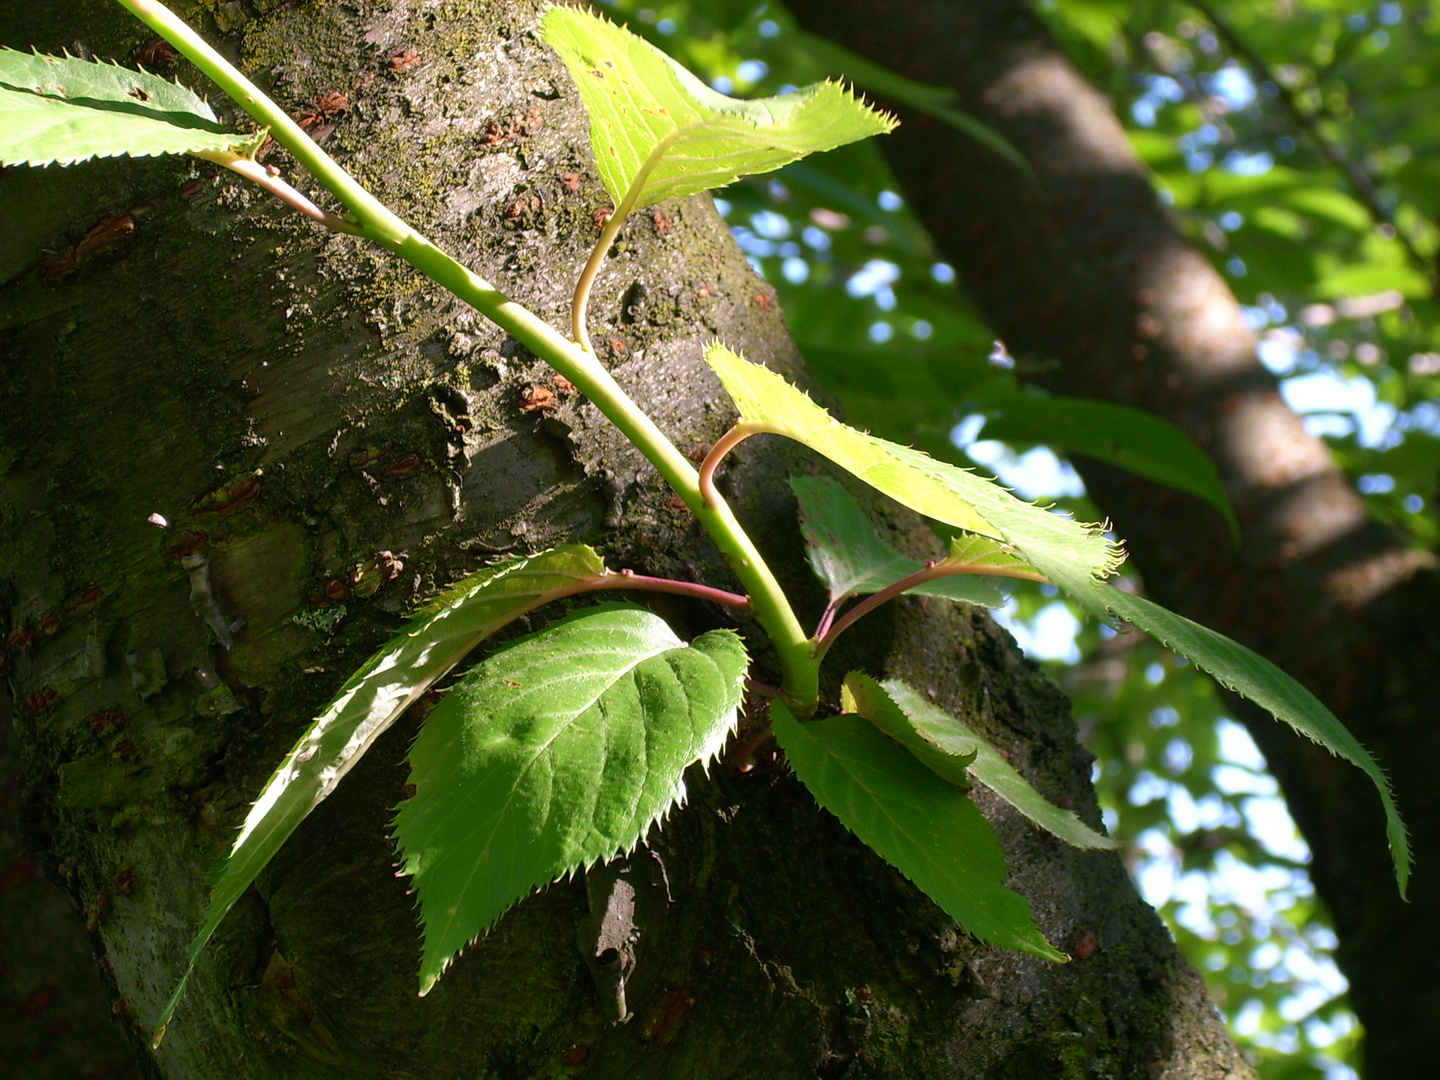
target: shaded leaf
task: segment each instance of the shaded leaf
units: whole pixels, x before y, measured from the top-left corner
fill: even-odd
[[[772,729],[793,770],[818,801],[860,839],[914,883],[969,932],[986,941],[1059,962],[1067,958],[1051,946],[1033,923],[1028,902],[1006,886],[1006,868],[1000,844],[986,819],[961,790],[936,776],[901,746],[860,717],[847,715],[801,724],[778,702],[772,704]]]
[[[90,158],[127,154],[135,156],[233,149],[253,140],[252,136],[224,132],[208,104],[186,88],[155,75],[105,63],[0,49],[0,165],[72,163]]]
[[[551,7],[543,17],[543,39],[561,55],[591,116],[591,138],[601,177],[616,206],[646,206],[666,198],[694,194],[728,184],[742,176],[771,171],[804,156],[891,130],[896,122],[866,106],[838,84],[825,82],[775,97],[752,100],[735,99],[719,94],[648,42],[606,20],[575,8]]]
[[[943,780],[965,790],[969,787],[968,767],[976,760],[980,740],[953,737],[956,733],[949,728],[934,730],[935,725],[914,724],[877,681],[859,672],[851,672],[843,681],[841,693],[841,711],[858,715],[871,722],[879,730],[906,748],[919,761]]]
[[[1109,586],[1105,591],[1107,609],[1148,633],[1216,678],[1222,685],[1251,700],[1310,739],[1360,768],[1375,784],[1385,811],[1388,838],[1401,896],[1407,891],[1411,857],[1406,833],[1387,780],[1378,764],[1333,713],[1301,684],[1266,659],[1225,636],[1170,611],[1150,601]]]
[[[826,585],[831,601],[878,592],[923,568],[881,540],[860,507],[838,482],[818,477],[795,477],[790,482],[799,503],[801,529],[807,543],[807,558],[818,577]],[[960,600],[992,607],[1005,603],[1005,596],[990,579],[959,575],[926,582],[911,591],[917,594]]]
[[[1038,826],[1075,847],[1113,849],[1120,846],[1117,840],[1105,836],[1086,825],[1073,811],[1062,809],[1045,798],[993,748],[964,723],[928,702],[923,695],[899,680],[887,680],[877,686],[924,740],[950,755],[969,751],[976,756],[968,769],[969,775],[984,785]],[[878,704],[873,706],[878,714],[884,711]]]
[[[550,600],[556,592],[571,589],[606,572],[600,558],[588,547],[575,545],[495,565],[453,586],[431,604],[349,678],[272,775],[247,816],[227,858],[211,871],[212,892],[204,923],[190,947],[187,970],[162,1012],[155,1037],[157,1044],[183,993],[191,969],[225,914],[314,807],[324,800],[380,735],[429,688],[486,637],[520,615]]]
[[[983,438],[1045,444],[1119,466],[1124,469],[1197,496],[1214,506],[1225,518],[1234,539],[1239,540],[1239,526],[1213,461],[1180,429],[1154,415],[1129,407],[1073,397],[1036,397],[1016,395],[1000,403],[1001,414],[986,420]]]
[[[840,423],[776,373],[742,359],[717,341],[707,348],[706,357],[745,420],[801,442],[901,504],[941,522],[1007,543],[1052,582],[1097,614],[1105,614],[1100,579],[1114,572],[1122,552],[1097,526],[1087,526],[1019,500],[997,484],[915,450],[868,435]]]
[[[685,645],[661,618],[639,607],[605,605],[583,610],[500,649],[463,677],[428,718],[410,754],[415,796],[400,805],[394,831],[420,902],[425,941],[419,992],[426,993],[457,954],[530,891],[578,869],[632,849],[685,795],[682,773],[691,763],[714,758],[735,725],[747,660],[741,640],[731,631],[711,631]]]

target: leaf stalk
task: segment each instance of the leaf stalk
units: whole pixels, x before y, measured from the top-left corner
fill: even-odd
[[[825,630],[817,630],[818,642],[816,646],[816,658],[822,658],[837,638],[856,622],[893,598],[930,581],[949,576],[969,575],[1006,577],[1048,583],[1048,579],[1036,572],[1009,567],[942,561],[922,569],[863,599]]]

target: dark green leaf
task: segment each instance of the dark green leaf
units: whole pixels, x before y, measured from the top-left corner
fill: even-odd
[[[1385,811],[1388,837],[1401,896],[1407,891],[1410,863],[1408,840],[1386,778],[1377,763],[1330,710],[1293,678],[1256,653],[1218,633],[1171,612],[1157,604],[1112,587],[1106,587],[1106,608],[1147,632],[1212,675],[1225,687],[1255,702],[1299,732],[1363,770],[1374,781]]]
[[[857,503],[837,482],[819,477],[795,477],[790,481],[800,506],[801,529],[807,543],[807,556],[816,574],[826,586],[832,601],[877,592],[922,569],[920,563],[908,558],[881,540]],[[988,578],[958,575],[927,582],[910,591],[917,594],[941,597],[994,607],[1004,603],[1004,594]]]
[[[1027,901],[1005,885],[1006,869],[1002,850],[988,822],[964,793],[935,775],[905,749],[860,717],[847,715],[800,724],[778,702],[772,705],[773,731],[795,773],[824,808],[922,890],[966,930],[984,940],[1050,960],[1065,961],[1034,925]]]
[[[921,694],[899,680],[888,680],[878,686],[921,738],[949,754],[972,752],[976,757],[968,769],[969,774],[1040,827],[1075,847],[1113,849],[1119,846],[1118,842],[1097,832],[1084,823],[1074,812],[1060,808],[1042,796],[997,752],[961,721],[930,704]],[[873,706],[878,714],[885,714],[877,701]]]

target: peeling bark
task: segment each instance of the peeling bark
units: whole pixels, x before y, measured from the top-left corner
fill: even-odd
[[[6,649],[6,705],[21,736],[29,838],[48,870],[73,861],[72,893],[88,903],[125,869],[134,883],[95,918],[95,936],[138,1033],[154,1020],[202,914],[205,874],[270,769],[343,677],[428,593],[497,553],[577,539],[599,545],[613,565],[727,583],[726,569],[645,464],[585,404],[561,393],[553,416],[526,412],[526,390],[555,387],[543,365],[480,319],[349,237],[326,236],[234,182],[175,161],[118,162],[62,172],[6,171],[0,196],[27,225],[0,238],[0,510],[8,540],[0,554],[7,632],[35,630],[33,642]],[[781,769],[687,777],[692,796],[632,862],[638,942],[625,997],[635,1019],[612,1026],[613,997],[575,945],[600,885],[561,881],[517,906],[422,999],[415,997],[419,929],[385,830],[407,779],[402,759],[420,712],[398,723],[293,837],[216,934],[160,1051],[142,1056],[149,1076],[206,1077],[908,1077],[1251,1076],[1188,967],[1113,855],[1075,852],[1040,834],[998,801],[980,796],[1043,930],[1063,948],[1094,940],[1094,953],[1063,967],[980,946],[839,826]],[[241,24],[239,4],[205,5],[243,64],[292,109],[332,91],[350,98],[326,146],[403,213],[539,312],[560,321],[605,196],[592,170],[583,114],[560,64],[534,38],[538,2],[371,2],[256,5],[270,13]],[[712,335],[802,381],[806,378],[765,285],[753,276],[708,200],[697,198],[628,224],[594,293],[594,336],[619,378],[684,449],[713,441],[734,416],[699,353]],[[843,646],[842,662],[906,677],[993,739],[1041,790],[1099,818],[1066,702],[980,611],[906,600]],[[817,610],[784,476],[807,463],[771,440],[751,440],[721,482],[794,597]],[[138,222],[129,247],[55,285],[39,262],[113,212]],[[75,37],[75,24],[45,10],[0,16],[0,39],[56,50]],[[134,58],[148,39],[139,26],[77,2],[94,51]],[[684,635],[725,622],[727,613],[671,597],[656,602]],[[888,515],[896,540],[918,550],[928,535],[913,518]],[[765,677],[766,656],[754,626],[740,624]]]
[[[1337,956],[1365,1031],[1369,1076],[1429,1076],[1440,1053],[1440,1007],[1433,958],[1440,946],[1440,809],[1432,774],[1440,728],[1440,638],[1433,615],[1440,592],[1432,555],[1414,551],[1397,532],[1369,520],[1349,481],[1281,399],[1229,289],[1205,258],[1181,239],[1105,99],[1074,69],[1024,0],[872,0],[847,6],[802,0],[789,4],[805,26],[916,80],[955,88],[964,108],[1012,141],[1041,179],[1037,191],[1000,157],[923,116],[908,115],[883,149],[917,210],[996,332],[1018,358],[1061,362],[1038,380],[1051,391],[1138,406],[1176,423],[1212,455],[1244,527],[1238,550],[1216,512],[1192,498],[1095,462],[1076,462],[1094,499],[1115,522],[1156,600],[1254,647],[1302,681],[1331,707],[1389,771],[1413,839],[1416,862],[1409,905],[1396,895],[1377,799],[1361,774],[1241,703],[1235,703],[1284,789],[1290,808],[1314,853],[1312,877],[1335,919],[1341,943]]]

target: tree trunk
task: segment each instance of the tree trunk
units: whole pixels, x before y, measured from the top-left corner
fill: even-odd
[[[10,711],[22,739],[30,843],[85,907],[146,1074],[170,1077],[765,1077],[1251,1076],[1190,970],[1113,855],[1069,850],[980,793],[1043,930],[1077,959],[1059,966],[979,945],[824,813],[781,767],[690,776],[691,798],[633,859],[637,966],[624,988],[630,1023],[605,1022],[616,995],[593,980],[575,943],[607,873],[558,883],[516,906],[421,999],[415,995],[419,930],[385,830],[408,777],[402,759],[421,716],[403,719],[298,831],[215,935],[163,1045],[151,1056],[140,1045],[179,971],[205,902],[205,876],[266,776],[336,686],[421,598],[496,554],[577,540],[599,544],[612,564],[725,583],[725,567],[639,457],[520,346],[389,258],[348,237],[323,234],[230,179],[185,162],[116,160],[68,170],[7,170],[0,191],[14,225],[1,241],[0,509]],[[529,306],[559,322],[606,196],[594,175],[583,113],[561,64],[534,37],[539,2],[366,0],[302,5],[202,4],[243,64],[294,110],[329,92],[327,148],[402,213]],[[752,275],[705,198],[642,212],[627,227],[599,281],[591,326],[617,377],[684,449],[712,442],[734,415],[699,354],[712,335],[804,382],[770,290]],[[1047,795],[1068,798],[1093,824],[1098,812],[1065,700],[978,610],[905,601],[849,646],[843,661],[906,678],[986,732]],[[792,594],[815,605],[784,475],[807,464],[771,440],[751,440],[723,483]],[[76,39],[99,55],[135,59],[149,36],[114,6],[13,7],[0,16],[0,40],[56,52]],[[107,215],[133,214],[134,240],[98,256],[70,247]],[[659,605],[685,635],[721,622],[724,613],[679,601]],[[895,517],[896,540],[918,548],[927,534],[913,519]],[[741,625],[764,678],[767,653],[753,625]],[[533,409],[535,385],[555,391],[555,408]]]
[[[1429,1077],[1440,1054],[1440,1010],[1433,961],[1440,944],[1440,806],[1432,773],[1440,714],[1440,635],[1433,615],[1440,593],[1432,556],[1414,551],[1392,530],[1370,521],[1347,478],[1284,403],[1228,288],[1206,259],[1182,240],[1104,98],[1073,69],[1025,0],[871,0],[850,6],[800,0],[790,5],[804,25],[918,81],[956,88],[965,107],[1023,152],[1041,180],[1037,191],[996,155],[924,116],[908,115],[883,149],[919,213],[997,333],[1016,356],[1061,362],[1039,380],[1050,390],[1142,407],[1178,424],[1212,455],[1242,522],[1244,543],[1233,546],[1218,515],[1195,499],[1091,461],[1077,463],[1093,498],[1114,521],[1156,599],[1265,653],[1324,699],[1390,773],[1414,843],[1416,865],[1407,905],[1396,896],[1377,799],[1363,775],[1241,703],[1235,704],[1275,773],[1314,855],[1312,875],[1335,920],[1352,1001],[1364,1026],[1368,1075]]]

